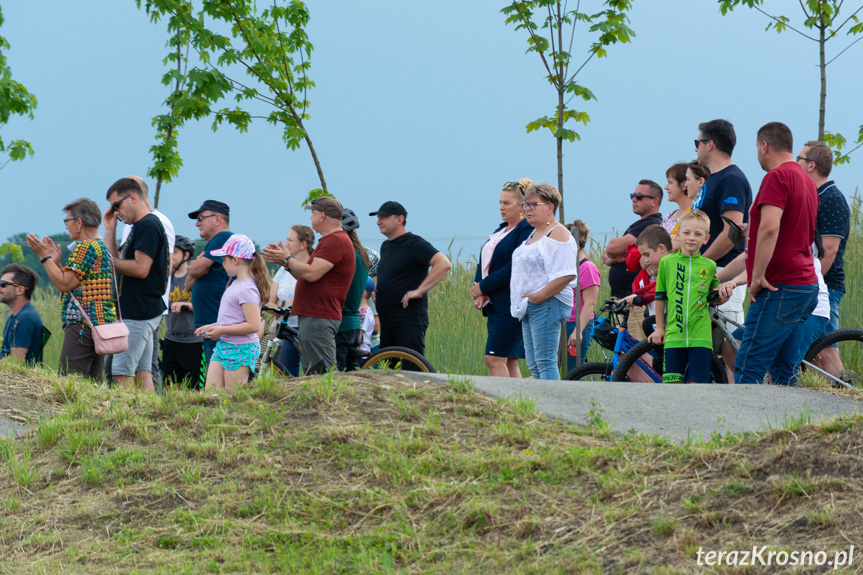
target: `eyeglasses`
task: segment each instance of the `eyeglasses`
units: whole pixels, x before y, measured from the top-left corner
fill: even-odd
[[[504,189],[515,188],[520,189],[523,193],[524,189],[522,183],[510,181],[506,182],[503,186]]]
[[[79,218],[69,218],[67,219],[63,219],[64,225],[68,225],[68,223],[74,221]],[[112,204],[112,211],[116,211],[116,208],[115,210]]]
[[[801,161],[814,162],[814,160],[799,155],[797,156],[796,157],[796,161],[799,162]]]
[[[654,196],[637,193],[630,193],[630,198],[633,199],[640,201],[645,198],[647,198],[658,199]]]
[[[535,210],[538,205],[548,205],[548,203],[546,202],[531,202],[527,203],[523,203],[522,206],[523,209],[532,211]]]
[[[27,289],[26,286],[4,280],[0,280],[0,288],[4,288],[11,285],[12,286],[20,287],[26,289]]]
[[[201,222],[205,219],[217,216],[221,214],[212,214],[210,215],[202,216],[198,216],[196,219],[197,222]]]
[[[112,203],[111,206],[111,211],[116,213],[119,209],[123,201],[131,196],[131,194],[128,194],[116,202]]]
[[[700,143],[705,143],[713,140],[709,139],[695,139],[694,141],[694,145],[696,149],[699,147]]]

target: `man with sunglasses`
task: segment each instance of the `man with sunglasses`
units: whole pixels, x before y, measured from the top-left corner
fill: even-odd
[[[632,283],[639,270],[632,272],[627,271],[625,259],[629,246],[635,244],[637,236],[648,226],[661,223],[662,217],[659,212],[662,199],[662,188],[655,182],[651,180],[641,180],[636,187],[635,192],[630,194],[633,212],[641,218],[630,225],[622,236],[610,240],[602,255],[602,261],[609,269],[608,279],[611,290],[611,296],[620,299],[632,294]]]
[[[0,359],[11,356],[24,360],[28,363],[39,363],[42,359],[42,340],[43,322],[38,312],[30,302],[32,294],[38,281],[38,275],[28,267],[18,264],[9,264],[3,270],[0,279],[0,301],[8,306],[10,312],[3,331],[3,340],[0,349]]]
[[[142,177],[133,175],[128,178],[135,180],[141,188],[143,201],[146,205],[151,214],[156,215],[160,220],[164,228],[168,244],[168,249],[169,255],[173,253],[175,241],[175,233],[173,224],[168,217],[157,209],[153,208],[148,199],[148,186]],[[153,348],[151,372],[157,389],[161,389],[162,382],[160,365],[159,360],[159,347],[156,343]],[[133,228],[133,224],[128,224],[124,223],[122,235],[121,245],[125,244],[129,237]],[[105,374],[109,381],[112,380],[112,357],[107,357],[105,364]],[[170,284],[166,289],[163,299],[166,306],[166,310],[162,316],[167,316],[167,306],[169,306],[169,300]],[[159,327],[157,327],[154,334],[154,341],[158,343],[158,335]]]
[[[110,208],[104,213],[105,241],[114,259],[114,267],[118,277],[119,304],[121,316],[129,329],[129,349],[113,356],[111,368],[114,382],[120,386],[131,387],[134,376],[145,391],[155,391],[152,370],[153,345],[157,345],[154,335],[166,308],[163,296],[167,288],[169,264],[168,242],[164,227],[159,218],[150,211],[139,182],[132,178],[122,178],[107,189],[106,198],[110,203]],[[116,229],[118,221],[134,225],[127,241],[118,250],[116,239]]]
[[[212,251],[220,249],[232,234],[229,227],[230,209],[228,205],[216,200],[205,200],[199,209],[189,213],[189,218],[195,220],[200,236],[208,241],[204,251],[195,259],[190,261],[185,287],[186,290],[191,290],[192,298],[194,326],[196,328],[216,322],[221,298],[227,286],[229,278],[222,265],[222,257],[212,255]],[[212,356],[217,340],[204,338],[204,349],[207,365]]]
[[[730,225],[723,220],[721,216],[727,217],[739,226],[749,221],[749,213],[753,196],[748,180],[742,171],[730,158],[737,142],[733,125],[726,120],[718,119],[699,124],[699,136],[694,142],[698,163],[711,171],[705,183],[703,196],[692,204],[692,209],[699,209],[706,213],[710,219],[709,240],[701,250],[704,256],[715,261],[719,273],[744,251],[744,242],[733,244],[728,234]],[[746,286],[737,286],[728,302],[718,307],[741,325],[744,321],[743,304]]]

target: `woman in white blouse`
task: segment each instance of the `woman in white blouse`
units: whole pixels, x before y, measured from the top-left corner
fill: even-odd
[[[511,282],[511,315],[521,320],[527,364],[534,379],[559,380],[558,353],[561,330],[570,316],[573,303],[573,290],[578,268],[578,250],[577,245],[569,230],[555,219],[555,212],[561,201],[559,191],[548,183],[531,185],[525,192],[525,219],[534,227],[534,231],[528,238],[513,254]]]
[[[291,255],[301,262],[307,263],[313,250],[315,236],[313,231],[310,227],[302,225],[293,225],[288,235],[286,245]],[[277,307],[280,300],[284,306],[291,306],[294,298],[294,292],[297,281],[288,271],[281,266],[274,276],[270,291],[270,300],[267,305],[273,307]],[[299,375],[300,358],[298,350],[285,340],[281,347],[277,361],[288,368],[289,373],[295,377]],[[288,325],[294,328],[298,328],[298,316],[289,316]]]

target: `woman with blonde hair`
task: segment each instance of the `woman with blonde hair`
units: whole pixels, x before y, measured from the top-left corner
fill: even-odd
[[[601,278],[597,267],[587,256],[585,249],[590,229],[588,225],[582,220],[576,220],[568,227],[578,246],[578,259],[579,263],[577,287],[573,289],[578,298],[574,298],[575,304],[566,326],[568,341],[568,348],[567,371],[571,371],[586,361],[587,353],[592,340],[594,311],[596,306]],[[575,331],[577,319],[581,332]]]
[[[500,194],[499,207],[502,222],[482,247],[471,294],[474,299],[474,305],[488,318],[487,325],[488,337],[485,352],[485,360],[491,376],[510,377],[521,377],[517,359],[525,357],[521,323],[510,314],[510,286],[513,251],[527,239],[533,229],[525,219],[522,207],[524,192],[532,183],[530,179],[525,178],[517,181],[505,183]]]
[[[521,320],[527,364],[534,379],[560,380],[557,352],[561,329],[570,316],[573,300],[573,288],[578,271],[578,250],[575,240],[567,229],[555,219],[555,212],[561,201],[559,191],[548,183],[531,185],[525,192],[525,218],[534,229],[523,244],[517,248],[513,254],[511,288],[511,314]]]

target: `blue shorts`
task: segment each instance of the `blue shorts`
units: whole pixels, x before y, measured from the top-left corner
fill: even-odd
[[[251,372],[254,373],[260,353],[260,342],[256,342],[247,344],[231,344],[219,339],[216,345],[211,361],[219,362],[226,371],[235,371],[244,366],[249,367]]]
[[[711,375],[712,349],[700,347],[690,348],[664,348],[664,357],[663,383],[711,383]]]

